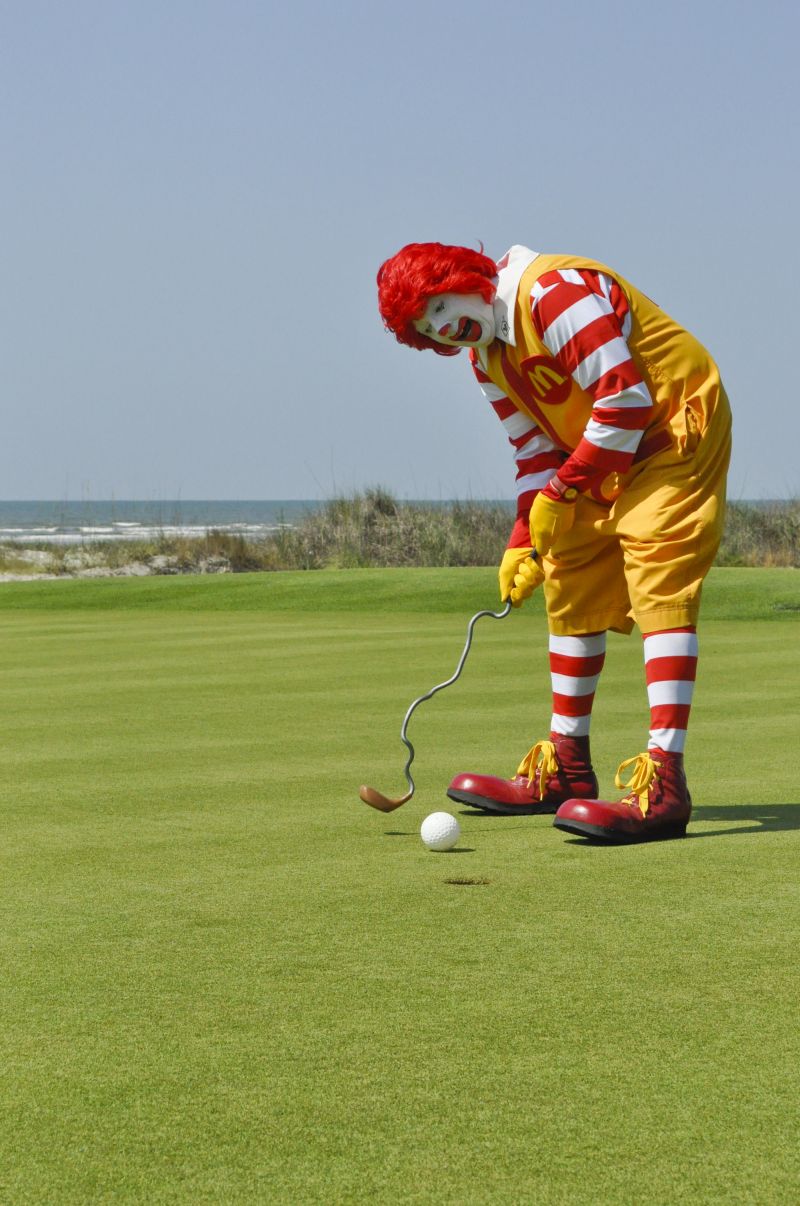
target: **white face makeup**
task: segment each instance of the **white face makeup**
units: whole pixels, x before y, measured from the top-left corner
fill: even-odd
[[[458,347],[485,347],[495,339],[495,319],[491,302],[486,302],[480,294],[468,294],[447,293],[431,297],[422,316],[413,323],[418,332],[445,346]]]

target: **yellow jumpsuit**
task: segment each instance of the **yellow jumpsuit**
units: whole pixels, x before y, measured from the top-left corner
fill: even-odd
[[[516,347],[496,339],[486,351],[486,373],[520,411],[532,418],[560,449],[570,454],[578,446],[592,412],[592,399],[558,363],[536,333],[530,311],[530,293],[538,277],[557,269],[574,268],[603,272],[616,281],[625,294],[632,320],[627,345],[652,398],[652,416],[631,467],[625,474],[610,473],[592,493],[578,495],[575,524],[543,562],[545,595],[550,628],[556,635],[575,635],[607,629],[628,633],[635,623],[645,633],[697,624],[703,581],[715,558],[723,532],[726,478],[731,446],[731,413],[717,366],[703,346],[640,291],[607,266],[581,257],[538,255],[521,276],[514,312]]]

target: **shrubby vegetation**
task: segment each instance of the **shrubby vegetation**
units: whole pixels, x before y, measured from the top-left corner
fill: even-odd
[[[793,567],[800,566],[800,500],[755,505],[741,502],[729,502],[724,539],[717,558],[717,564],[726,566]]]
[[[491,565],[498,561],[510,530],[514,509],[507,503],[458,502],[439,504],[401,502],[381,487],[332,499],[293,525],[283,525],[261,540],[213,530],[198,539],[164,535],[150,542],[101,542],[55,549],[46,545],[0,547],[0,573],[50,573],[88,576],[109,573],[159,573],[276,571],[294,569]],[[729,507],[726,532],[716,564],[727,566],[800,566],[800,501],[756,505],[734,501]]]

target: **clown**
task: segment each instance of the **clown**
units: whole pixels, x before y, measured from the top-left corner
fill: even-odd
[[[549,738],[535,742],[510,780],[476,773],[458,774],[447,789],[450,799],[503,815],[553,813],[558,828],[605,841],[637,841],[684,835],[692,809],[682,760],[698,658],[697,624],[703,580],[713,562],[722,535],[731,434],[730,408],[716,365],[700,343],[618,273],[588,258],[538,253],[516,244],[497,263],[472,249],[434,244],[409,244],[382,265],[378,274],[379,308],[386,327],[403,344],[453,357],[466,348],[478,383],[505,429],[516,462],[517,514],[499,570],[500,597],[518,607],[543,582],[548,620],[553,703]],[[605,658],[607,630],[628,634],[636,623],[642,633],[650,719],[648,749],[620,763],[615,784],[625,793],[620,800],[599,800],[589,741],[592,705]]]

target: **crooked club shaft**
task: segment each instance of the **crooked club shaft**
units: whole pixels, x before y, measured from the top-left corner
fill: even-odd
[[[449,679],[436,685],[423,695],[413,701],[406,712],[401,728],[401,740],[407,748],[408,756],[404,769],[404,773],[409,789],[405,795],[394,799],[386,796],[371,787],[362,785],[358,791],[363,802],[383,812],[390,812],[410,800],[415,790],[415,785],[410,769],[415,756],[414,747],[407,735],[408,724],[412,715],[418,706],[431,698],[437,693],[455,683],[462,673],[472,642],[475,623],[484,616],[503,620],[511,611],[511,603],[509,599],[501,611],[482,610],[472,616],[468,623],[466,641],[454,673]]]

